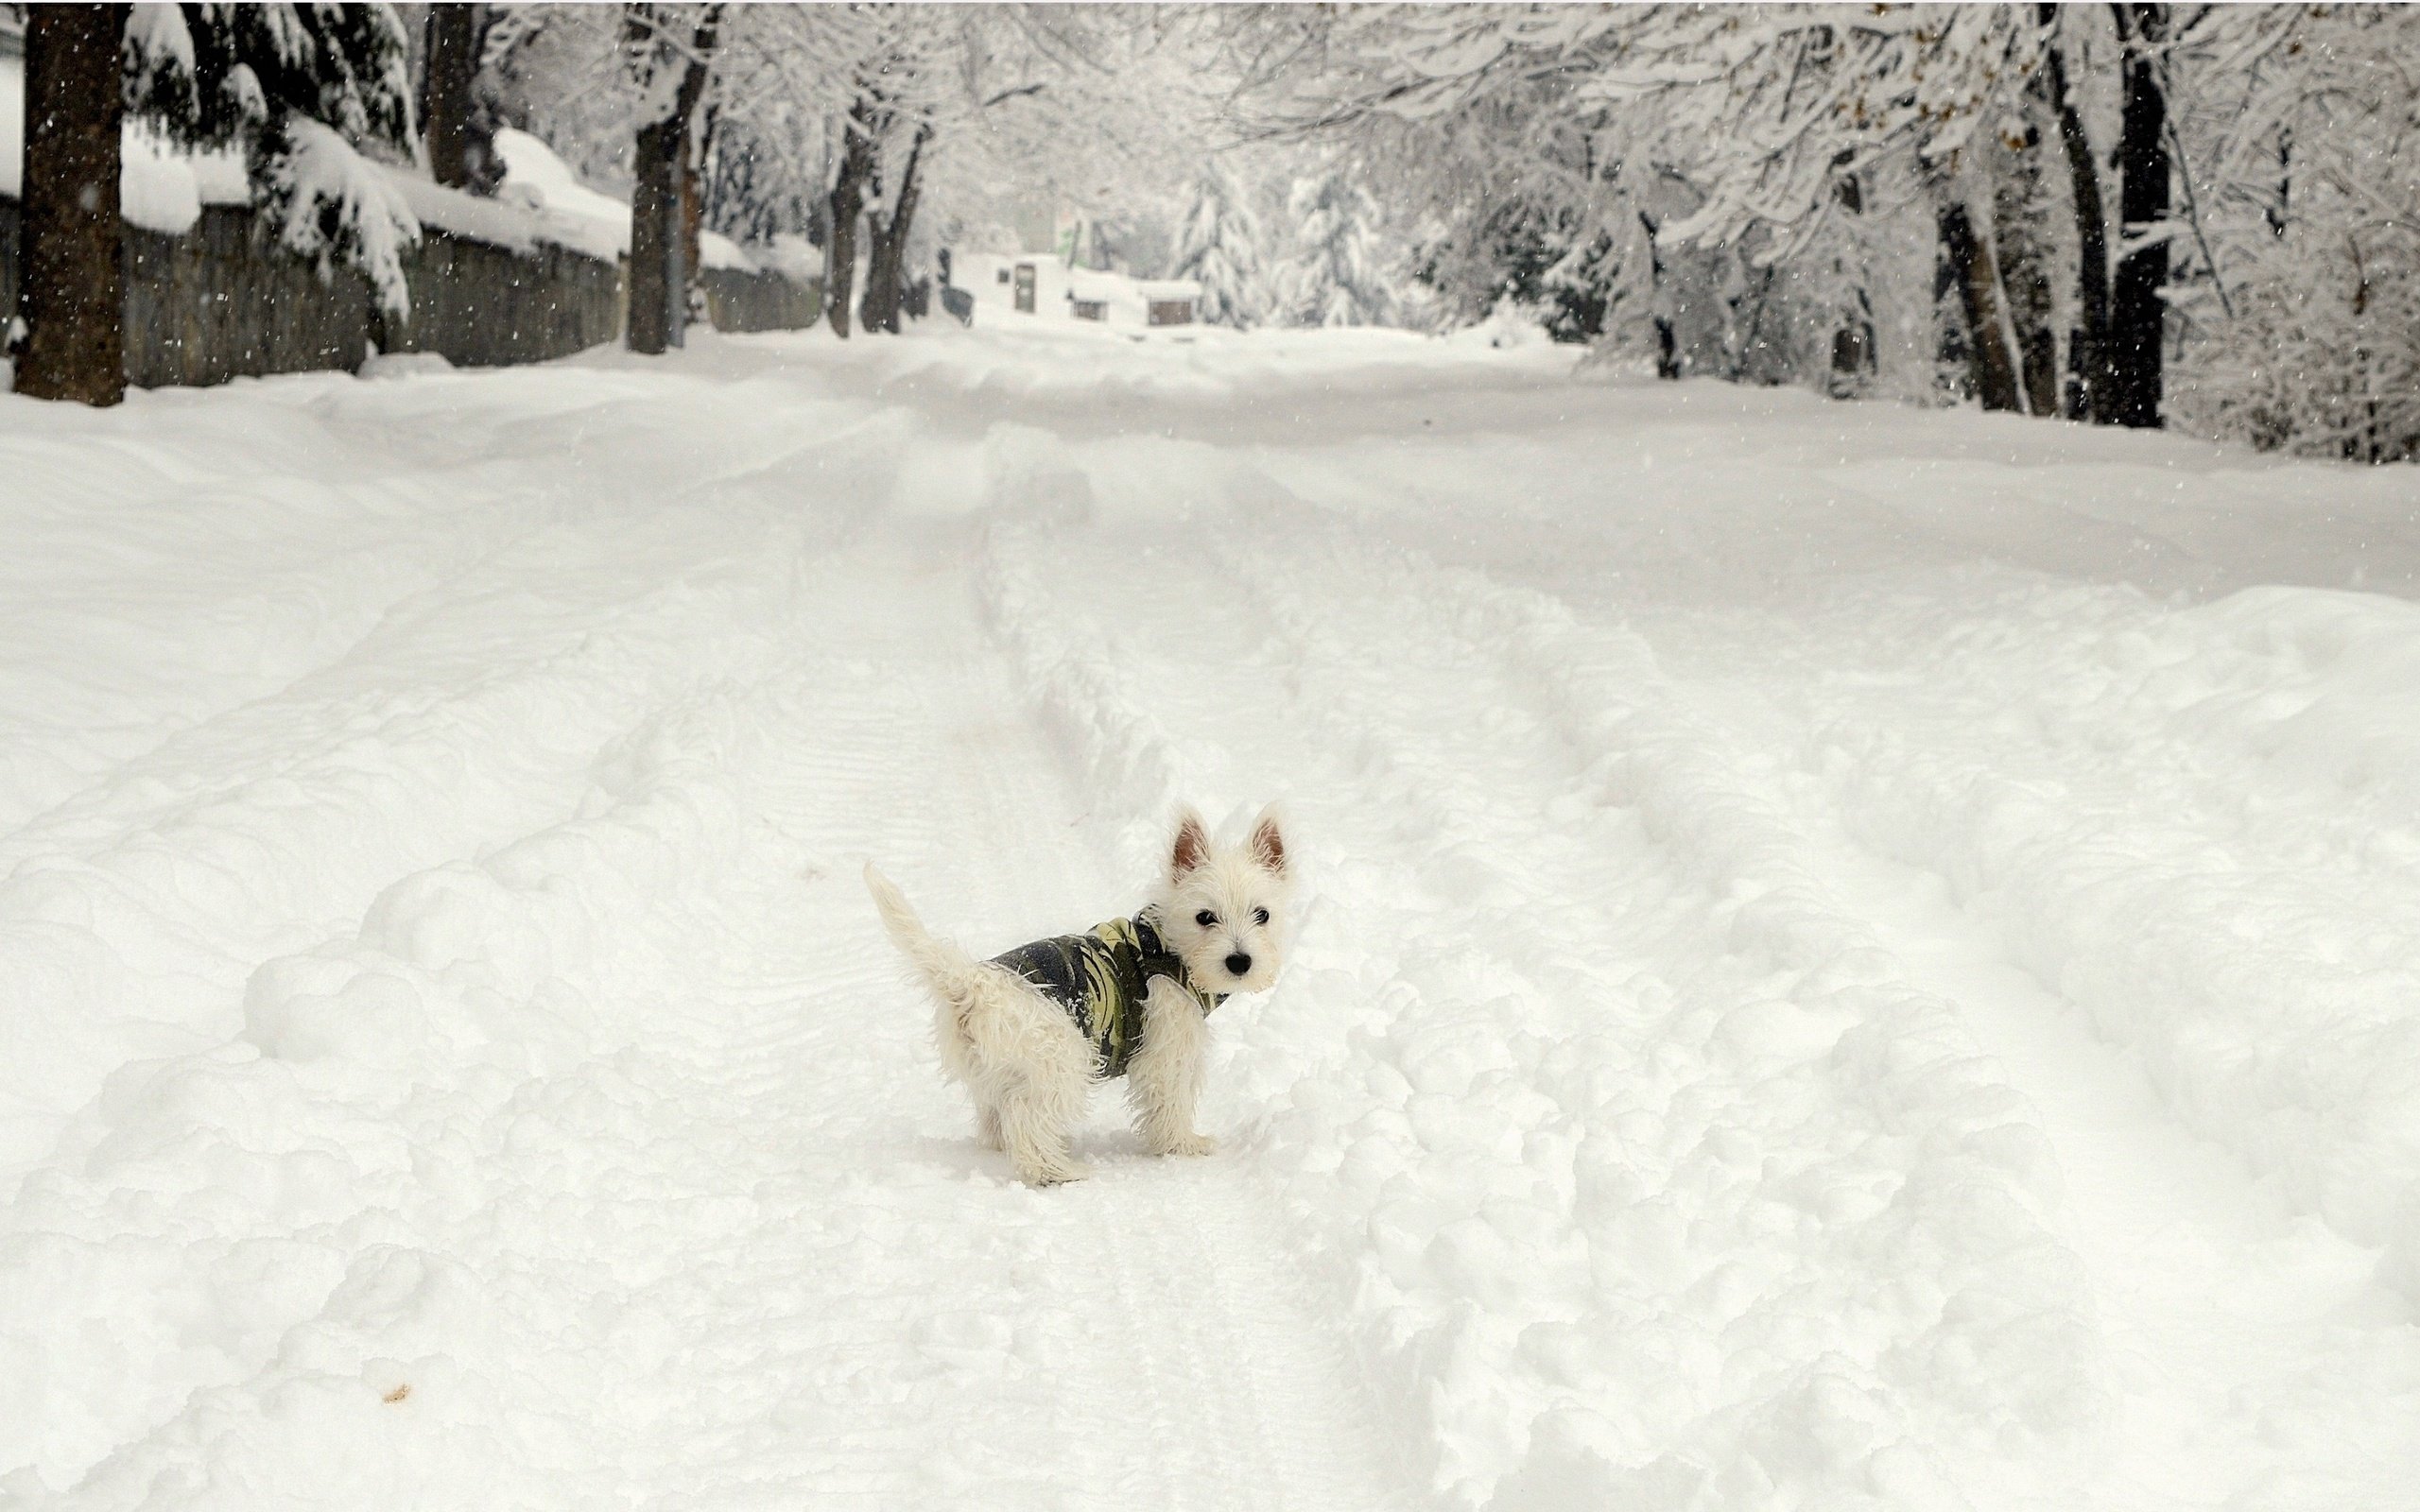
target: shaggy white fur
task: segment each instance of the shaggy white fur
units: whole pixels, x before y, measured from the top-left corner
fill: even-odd
[[[983,1143],[1007,1154],[1020,1177],[1038,1186],[1079,1179],[1089,1172],[1069,1154],[1068,1135],[1085,1114],[1100,1062],[1068,1011],[1012,970],[976,958],[926,930],[898,890],[870,864],[864,876],[886,928],[934,999],[935,1035],[945,1073],[969,1090]],[[1145,911],[1197,987],[1217,996],[1259,991],[1273,984],[1282,961],[1284,912],[1293,875],[1277,815],[1265,809],[1241,846],[1224,847],[1212,841],[1200,816],[1188,808],[1179,815],[1167,870]],[[1165,975],[1150,980],[1140,1040],[1126,1068],[1128,1100],[1147,1148],[1160,1155],[1207,1155],[1216,1143],[1193,1126],[1208,1041],[1206,1013],[1188,992]]]

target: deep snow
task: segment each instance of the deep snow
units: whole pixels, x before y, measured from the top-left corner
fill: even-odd
[[[1568,353],[1492,333],[1137,334],[1009,317],[990,287],[978,327],[841,346],[821,335],[702,340],[685,355],[468,374],[392,369],[141,394],[112,412],[0,404],[0,1507],[822,1506],[2135,1509],[2409,1508],[2420,1473],[2420,491],[2409,473],[2278,464],[2171,438],[1572,372]],[[876,857],[937,925],[987,951],[1131,905],[1180,795],[1234,816],[1285,798],[1309,883],[1288,977],[1219,1015],[1206,1161],[1147,1160],[1102,1097],[1090,1183],[1029,1193],[974,1142],[856,878]]]

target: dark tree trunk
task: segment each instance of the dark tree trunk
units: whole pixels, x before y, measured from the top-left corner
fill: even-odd
[[[1841,266],[1835,269],[1846,283],[1856,283],[1854,297],[1841,310],[1831,338],[1829,392],[1835,397],[1847,398],[1862,391],[1876,357],[1871,301],[1860,281],[1850,280],[1850,268]],[[1854,172],[1842,171],[1835,181],[1834,198],[1844,215],[1861,216],[1863,201],[1861,182]]]
[[[2042,191],[2041,136],[2037,128],[2028,122],[2019,140],[2008,145],[2009,154],[1994,185],[1993,218],[2001,288],[2005,294],[2020,366],[2020,386],[2027,413],[2046,417],[2058,414],[2057,346],[2052,323],[2054,307],[2040,231],[2045,198]]]
[[[716,112],[710,108],[702,112],[703,118],[685,143],[680,182],[680,217],[682,266],[686,272],[683,292],[683,320],[704,314],[704,302],[697,283],[702,266],[701,249],[705,198],[704,168],[711,156]]]
[[[1937,224],[1941,246],[1958,293],[1963,317],[1964,345],[1974,389],[1986,410],[2022,410],[2015,368],[2003,335],[1998,301],[1998,278],[1990,248],[1978,236],[1964,203],[1945,188],[1937,208]]]
[[[1857,297],[1858,311],[1834,330],[1831,345],[1829,392],[1835,398],[1854,398],[1862,388],[1873,365],[1872,326],[1866,297],[1861,290]]]
[[[2152,234],[2168,217],[2170,200],[2170,161],[2166,140],[2166,105],[2157,66],[2159,48],[2167,35],[2168,7],[2159,3],[2118,6],[2118,9],[2128,45],[2123,77],[2123,110],[2119,149],[2121,222],[2129,239]],[[2127,426],[2156,429],[2161,423],[2165,305],[2161,297],[2169,277],[2169,250],[2164,236],[2119,260],[2113,284],[2111,318],[2112,422]]]
[[[687,255],[688,181],[693,170],[691,138],[705,89],[716,40],[718,8],[709,7],[698,25],[668,114],[639,129],[636,134],[629,286],[628,346],[633,352],[653,355],[683,344],[695,260]]]
[[[2071,202],[2079,249],[2078,291],[2079,328],[2071,337],[2069,367],[2074,383],[2066,406],[2067,417],[2109,424],[2115,389],[2109,367],[2109,255],[2106,215],[2095,155],[2066,77],[2062,55],[2054,40],[2046,52],[2043,83],[2055,115],[2068,168]],[[2054,26],[2059,8],[2046,3],[2038,9],[2045,26]]]
[[[1678,380],[1681,375],[1675,328],[1665,304],[1665,272],[1658,238],[1658,223],[1641,211],[1639,220],[1647,234],[1650,257],[1651,299],[1653,302],[1652,324],[1656,346],[1656,375],[1659,380]]]
[[[867,187],[875,173],[879,110],[862,93],[849,112],[842,153],[829,198],[829,244],[826,249],[825,302],[834,334],[844,339],[849,336],[858,230]]]
[[[863,330],[897,334],[901,327],[901,306],[906,293],[905,258],[920,191],[918,173],[922,151],[931,136],[929,126],[921,126],[911,145],[893,209],[887,218],[878,210],[869,215],[869,269],[860,318]]]
[[[430,6],[426,28],[427,53],[422,102],[425,144],[432,176],[440,184],[491,197],[503,180],[503,165],[493,147],[493,124],[476,95],[475,85],[488,19],[485,5],[442,0]]]
[[[1767,266],[1757,288],[1746,329],[1734,353],[1728,379],[1735,383],[1745,381],[1770,382],[1771,367],[1752,369],[1751,364],[1764,353],[1762,321],[1777,274],[1776,266]],[[1740,301],[1732,299],[1730,304],[1736,323]]]
[[[677,117],[643,126],[636,134],[629,295],[628,346],[634,352],[655,355],[682,343],[685,313],[685,271],[682,265],[680,179],[685,134]]]
[[[124,398],[122,227],[120,212],[121,127],[124,113],[121,54],[128,13],[126,5],[37,5],[28,9],[26,39],[20,310],[28,333],[15,368],[14,389],[32,397],[110,406]]]
[[[2278,177],[2274,202],[2263,210],[2264,220],[2273,238],[2282,240],[2286,236],[2290,204],[2291,129],[2281,127],[2278,133],[2277,147]]]

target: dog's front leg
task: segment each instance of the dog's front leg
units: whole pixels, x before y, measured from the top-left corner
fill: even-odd
[[[1192,997],[1163,976],[1151,980],[1145,1005],[1143,1042],[1127,1067],[1128,1093],[1137,1126],[1149,1149],[1159,1155],[1202,1156],[1213,1152],[1216,1141],[1196,1131],[1194,1122],[1208,1042],[1205,1016]]]

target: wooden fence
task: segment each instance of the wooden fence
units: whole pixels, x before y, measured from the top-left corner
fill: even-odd
[[[320,369],[357,369],[370,351],[436,352],[459,367],[498,366],[547,360],[620,339],[624,266],[546,243],[523,252],[430,226],[404,260],[412,313],[399,321],[382,312],[366,279],[347,269],[327,277],[259,235],[250,208],[209,205],[190,232],[171,236],[128,224],[124,237],[126,363],[129,381],[141,387],[208,385],[242,376]],[[717,330],[745,332],[804,328],[821,314],[821,286],[768,271],[705,269],[700,278],[709,319]],[[20,217],[15,200],[0,198],[0,312],[17,309]]]
[[[704,298],[710,322],[716,330],[733,334],[798,329],[812,326],[821,315],[821,290],[820,281],[800,282],[769,270],[752,271],[706,267],[700,271],[698,281]]]

